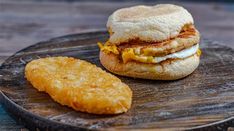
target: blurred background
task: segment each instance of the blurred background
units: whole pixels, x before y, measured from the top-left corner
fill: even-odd
[[[0,0],[0,64],[8,57],[17,51],[30,45],[37,43],[37,42],[47,40],[51,38],[70,34],[86,32],[88,31],[105,30],[105,25],[109,15],[114,11],[119,8],[142,4],[149,5],[153,5],[161,3],[169,3],[181,5],[188,9],[194,17],[196,27],[201,32],[202,38],[221,42],[223,44],[234,47],[234,1],[228,0],[221,1],[221,0],[214,1],[210,0],[169,1],[167,0],[163,1],[151,0],[138,0],[136,1],[130,0],[61,0]],[[0,106],[0,130],[11,130],[24,129],[21,125],[17,124]]]
[[[186,8],[191,12],[195,20],[195,24],[201,33],[203,37],[214,40],[217,40],[226,43],[234,42],[234,3],[231,1],[216,1],[206,0],[172,1],[142,0],[135,1],[131,0],[96,0],[98,1],[92,0],[0,0],[0,42],[1,56],[8,56],[16,51],[34,43],[54,37],[70,34],[105,29],[105,25],[108,17],[113,11],[119,8],[142,4],[151,5],[162,3],[172,3],[184,6]],[[1,50],[4,49],[4,52]]]

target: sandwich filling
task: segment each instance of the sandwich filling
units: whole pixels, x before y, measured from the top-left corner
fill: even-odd
[[[146,42],[139,40],[131,40],[128,42],[117,44],[119,45],[111,43],[108,41],[103,45],[103,44],[99,42],[98,44],[100,49],[105,53],[109,54],[110,53],[117,55],[122,62],[125,63],[130,62],[128,61],[133,61],[145,63],[159,63],[169,59],[183,59],[193,55],[197,53],[199,56],[201,53],[198,42],[199,42],[200,37],[199,36],[199,32],[197,31],[193,25],[185,25],[182,29],[180,33],[177,37],[173,38],[160,42]]]

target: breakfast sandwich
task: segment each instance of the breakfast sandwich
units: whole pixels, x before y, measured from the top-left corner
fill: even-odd
[[[50,57],[34,60],[28,63],[25,68],[25,77],[37,90],[46,92],[57,102],[63,105],[66,105],[78,111],[79,111],[97,114],[117,114],[125,112],[131,107],[132,97],[132,92],[130,88],[119,79],[113,75],[104,71],[100,68],[92,64],[82,60],[76,59],[69,57]]]
[[[107,27],[110,37],[104,44],[99,42],[98,44],[100,48],[100,60],[103,66],[111,72],[121,75],[137,78],[161,80],[173,80],[182,78],[192,73],[198,66],[201,52],[199,49],[199,44],[200,36],[198,30],[195,28],[193,18],[187,10],[180,6],[169,4],[159,4],[161,5],[149,6],[136,6],[117,10],[110,16],[107,23]]]

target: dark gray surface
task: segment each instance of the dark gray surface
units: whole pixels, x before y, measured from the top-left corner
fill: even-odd
[[[1,131],[6,131],[19,129],[23,129],[23,126],[19,124],[15,123],[17,122],[11,118],[7,112],[3,109],[2,105],[0,105],[0,127]]]

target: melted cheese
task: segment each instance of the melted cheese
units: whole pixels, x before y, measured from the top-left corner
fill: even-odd
[[[110,52],[115,54],[119,54],[119,52],[116,45],[109,45],[107,42],[104,46],[102,43],[98,42],[98,47],[99,45],[100,50],[106,53],[110,53]]]
[[[152,63],[153,59],[153,56],[142,56],[136,55],[133,49],[131,48],[129,48],[125,50],[122,52],[122,58],[124,63],[129,62],[127,61],[133,60],[145,63]]]
[[[125,63],[132,60],[138,61],[144,63],[159,63],[165,60],[170,59],[182,59],[190,56],[196,53],[200,56],[201,54],[201,50],[199,48],[199,44],[197,44],[189,48],[164,56],[160,57],[148,56],[143,55],[145,54],[140,54],[140,52],[132,48],[128,48],[121,52],[122,59],[124,63]],[[113,45],[111,45],[107,44],[103,45],[100,43],[98,43],[100,49],[106,53],[113,53],[118,55],[121,53],[118,50],[117,46]]]

